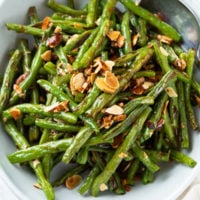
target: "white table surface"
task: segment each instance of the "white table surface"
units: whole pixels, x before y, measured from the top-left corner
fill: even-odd
[[[199,200],[200,198],[200,173],[199,171],[199,176],[197,176],[190,186],[185,190],[177,200]],[[0,171],[0,200],[20,200],[14,195],[16,194],[12,193],[9,187],[6,183],[7,183],[7,180],[3,178],[3,174],[1,174],[2,172]],[[193,9],[200,19],[200,0],[182,0],[182,2],[184,2],[187,4]]]

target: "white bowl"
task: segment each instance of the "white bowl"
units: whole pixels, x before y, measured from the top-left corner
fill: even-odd
[[[200,141],[200,135],[195,132],[192,135],[192,149],[188,152],[188,155],[195,159],[198,163],[196,167],[192,169],[180,164],[168,164],[157,174],[156,179],[153,183],[144,186],[140,184],[133,187],[132,190],[125,195],[120,196],[109,194],[101,195],[97,198],[100,200],[106,200],[104,199],[116,200],[131,199],[140,200],[144,199],[157,200],[163,199],[164,200],[175,200],[191,182],[198,173],[200,173],[200,151],[199,147]],[[15,146],[8,136],[3,131],[2,127],[0,127],[0,193],[0,199],[4,196],[8,199],[15,200],[13,199],[27,200],[46,199],[42,191],[33,187],[33,185],[38,179],[28,171],[17,165],[10,164],[6,156],[15,150]],[[0,36],[1,40],[0,57],[0,72],[2,73],[7,63],[8,56],[7,58],[8,51],[16,46],[16,38],[20,36],[15,33],[7,30],[4,25],[7,22],[24,23],[26,20],[27,9],[31,6],[36,6],[40,17],[44,17],[50,12],[46,7],[46,1],[38,0],[0,0]],[[70,191],[62,187],[60,187],[55,189],[57,200],[72,199],[80,200],[89,199],[98,199],[88,196],[80,196],[76,190]],[[5,194],[2,192],[7,190],[10,192]],[[200,114],[198,111],[198,119],[200,119]],[[85,1],[81,1],[82,5]],[[81,2],[77,0],[76,2]],[[196,1],[195,0],[197,6],[197,0]]]

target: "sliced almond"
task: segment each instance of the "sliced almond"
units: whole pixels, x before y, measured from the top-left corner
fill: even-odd
[[[117,115],[113,117],[113,120],[117,122],[118,122],[122,121],[126,119],[126,114],[120,114],[122,115]]]
[[[57,113],[55,112],[65,111],[65,112],[69,111],[68,105],[69,103],[68,99],[67,101],[56,103],[46,107],[44,110],[47,112],[52,112]]]
[[[106,86],[107,84],[110,88],[117,89],[119,86],[119,82],[117,78],[112,72],[108,71],[106,71],[105,74],[105,80]]]
[[[44,52],[41,56],[42,60],[46,61],[50,61],[52,56],[52,54],[51,50],[48,50]]]
[[[51,17],[47,16],[43,19],[41,29],[44,30],[48,29],[50,24],[50,18]]]
[[[65,186],[69,189],[71,190],[78,186],[81,182],[82,181],[82,177],[79,175],[73,175],[69,177],[68,177],[65,182]]]
[[[169,97],[178,97],[178,96],[175,90],[171,87],[167,87],[165,90]]]
[[[18,120],[21,116],[21,111],[17,108],[13,107],[15,108],[12,108],[9,112],[13,119],[14,118],[16,120]]]
[[[73,94],[75,91],[77,91],[81,92],[83,88],[83,84],[85,83],[85,78],[83,73],[81,72],[82,73],[74,74],[73,74],[70,80],[70,87]]]
[[[139,38],[139,34],[135,34],[134,36],[133,34],[132,41],[132,45],[135,46],[136,45]]]
[[[126,154],[127,153],[122,152],[118,155],[120,158],[125,158],[129,156]]]
[[[105,83],[104,78],[100,77],[96,78],[95,82],[97,87],[101,90],[106,93],[112,94],[115,93],[115,89],[114,89],[110,87]]]
[[[183,59],[176,59],[173,64],[174,64],[175,67],[181,71],[184,71],[187,65],[185,60]]]
[[[100,189],[99,187],[100,191],[104,191],[108,190],[108,186],[104,183],[100,184]]]
[[[165,35],[162,35],[158,34],[157,37],[158,40],[162,42],[167,44],[171,44],[173,40],[173,39]]]
[[[106,70],[112,71],[112,69],[115,64],[115,62],[110,60],[108,60],[104,61],[104,62],[106,66],[106,69],[103,70],[107,71]]]
[[[121,108],[121,107],[117,105],[114,105],[110,107],[105,109],[105,113],[111,114],[114,115],[122,115],[124,112],[123,108]]]
[[[22,94],[22,87],[21,89],[20,85],[14,84],[13,87],[14,91],[18,94]]]
[[[54,31],[55,34],[58,34],[62,32],[62,28],[60,26],[56,26],[55,30]]]
[[[111,41],[117,41],[121,33],[119,32],[121,31],[115,31],[111,30],[107,35]]]
[[[117,47],[121,48],[122,47],[124,46],[125,41],[125,37],[122,35],[120,35],[117,41]]]
[[[142,87],[146,90],[147,90],[154,86],[154,83],[149,81],[145,81],[142,85]]]

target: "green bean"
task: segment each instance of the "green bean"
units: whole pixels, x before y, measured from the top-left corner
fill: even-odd
[[[30,69],[30,73],[26,79],[20,84],[20,88],[22,89],[22,93],[25,93],[26,91],[31,85],[36,78],[36,76],[42,64],[42,57],[41,59],[42,52],[43,54],[46,49],[46,45],[45,47],[43,44],[41,44],[38,49],[32,61],[32,63]],[[12,95],[12,96],[9,101],[10,106],[11,105],[15,104],[18,99],[19,99],[20,96],[21,95],[16,92],[15,91]]]
[[[95,165],[90,172],[85,181],[81,186],[78,191],[79,191],[80,194],[83,194],[89,190],[90,190],[91,186],[92,186],[93,182],[96,177],[100,172],[100,170],[98,166],[96,165]]]
[[[59,87],[56,86],[50,83],[49,81],[40,79],[40,80],[37,81],[38,84],[44,89],[49,92],[54,96],[60,101],[64,101],[69,100],[69,105],[71,109],[74,109],[76,107],[76,103],[72,100],[70,96],[60,90]]]
[[[153,111],[150,117],[149,118],[141,139],[142,139],[142,143],[143,142],[150,138],[153,134],[156,129],[159,128],[160,124],[160,121],[159,121],[161,118],[163,110],[165,104],[168,99],[168,97],[166,93],[161,93],[161,95],[155,104],[154,107]],[[162,122],[161,120],[161,124],[162,126]]]
[[[38,126],[42,128],[51,129],[61,131],[66,131],[71,133],[79,131],[80,127],[81,126],[69,125],[61,123],[57,123],[52,121],[43,119],[38,119],[38,117],[35,121],[36,126]]]
[[[122,143],[115,152],[111,159],[108,162],[104,169],[96,178],[91,188],[91,193],[93,196],[97,196],[99,192],[100,188],[100,186],[103,182],[105,185],[115,171],[123,159],[121,156],[118,156],[122,153],[127,153],[127,152],[131,147],[135,140],[138,133],[140,132],[147,117],[148,116],[151,109],[147,108],[141,115],[140,118],[138,118],[137,122],[135,122],[127,136],[125,138]]]
[[[150,24],[155,27],[162,33],[170,37],[175,41],[180,41],[181,37],[179,33],[171,26],[158,18],[152,13],[145,9],[140,6],[136,5],[133,1],[129,0],[120,0],[120,1],[124,6],[135,14],[144,19]]]
[[[6,23],[6,26],[8,30],[12,30],[17,32],[20,33],[24,33],[36,36],[41,37],[45,34],[45,31],[39,28],[28,26],[30,25],[26,25],[11,23]]]
[[[5,122],[8,119],[12,118],[12,110],[16,110],[15,109],[19,111],[21,116],[21,113],[28,113],[37,114],[48,117],[53,117],[64,120],[65,121],[74,124],[77,122],[77,118],[76,115],[72,114],[73,113],[65,112],[63,111],[58,113],[54,112],[51,112],[47,111],[48,107],[41,104],[37,104],[25,103],[23,104],[19,104],[15,106],[11,107],[8,109],[3,111],[2,115]]]
[[[89,127],[83,127],[83,128],[79,130],[79,131],[75,137],[72,143],[66,151],[63,156],[62,161],[65,163],[69,163],[73,157],[79,150],[87,141],[91,136],[93,134],[93,130]]]
[[[134,178],[136,174],[139,169],[140,165],[140,160],[137,158],[136,157],[133,161],[133,162],[128,170],[126,178],[127,182],[127,185],[132,185],[130,186],[134,185]]]
[[[186,103],[185,106],[186,104],[186,109],[187,117],[189,120],[189,122],[193,130],[199,129],[198,128],[198,123],[193,109],[191,103],[190,98],[191,88],[191,84],[186,84],[186,86],[184,88],[185,99]],[[190,50],[188,53],[187,63],[186,72],[190,78],[192,78],[193,70],[195,59],[195,53],[197,53],[193,50]]]
[[[89,30],[87,31],[86,31],[80,34],[75,36],[71,39],[69,39],[63,48],[63,50],[66,54],[67,53],[71,51],[79,45],[90,35],[91,31]]]
[[[160,169],[160,167],[151,160],[151,159],[145,151],[146,150],[144,150],[139,146],[137,144],[133,144],[135,145],[132,145],[132,149],[137,158],[143,163],[150,172],[154,173]]]
[[[186,110],[186,106],[184,91],[184,86],[182,82],[180,80],[177,85],[179,98],[179,106],[180,118],[180,122],[179,126],[181,127],[180,131],[181,137],[180,135],[181,139],[180,137],[181,147],[184,148],[189,148],[189,137],[188,126]]]
[[[86,14],[86,11],[84,10],[76,10],[74,9],[59,3],[55,2],[55,0],[48,0],[48,6],[55,11],[64,13],[74,16],[78,16]]]
[[[29,72],[31,64],[32,59],[31,52],[29,49],[28,40],[20,38],[18,42],[18,46],[20,51],[21,51],[23,55],[22,60],[23,72],[26,73],[24,72]]]
[[[77,115],[83,114],[93,103],[99,95],[101,91],[100,90],[94,83],[93,87],[90,92],[76,108],[74,111]]]
[[[16,76],[18,71],[19,71],[18,65],[21,59],[21,54],[19,50],[15,50],[15,51],[12,55],[7,65],[7,67],[4,73],[3,81],[1,86],[0,93],[0,115],[1,115],[3,110],[7,105],[9,100],[12,87],[12,85]]]
[[[52,154],[65,151],[70,145],[73,140],[72,138],[65,138],[67,139],[63,139],[56,141],[47,142],[42,144],[36,145],[29,147],[24,148],[20,150],[8,155],[8,158],[11,163],[21,163],[37,159],[42,157],[46,155],[47,154]]]
[[[90,35],[87,39],[83,44],[80,49],[77,56],[76,57],[76,58],[72,65],[74,69],[77,69],[79,67],[79,63],[85,53],[91,45],[94,40],[95,39],[97,34],[99,30],[99,28],[97,28],[93,30],[92,31]]]
[[[97,19],[97,13],[98,15],[97,10],[97,9],[99,2],[98,0],[90,0],[88,3],[87,7],[87,11],[86,22],[88,26],[94,26]]]
[[[56,65],[50,61],[46,62],[48,63],[44,63],[46,64],[43,66],[45,70],[46,71],[50,74],[55,76],[57,74],[56,69]]]
[[[84,171],[88,168],[88,165],[78,165],[74,167],[72,167],[65,172],[65,174],[64,174],[59,178],[52,183],[53,186],[56,187],[64,184],[67,178],[72,176],[76,174],[78,174]]]
[[[169,143],[173,145],[172,146],[176,148],[177,147],[178,147],[175,134],[174,135],[174,130],[172,126],[168,111],[166,109],[163,113],[164,126],[164,130],[168,139],[169,139]]]
[[[146,167],[142,173],[142,182],[143,184],[147,184],[153,182],[154,178],[154,173],[152,172],[147,168]]]
[[[170,151],[166,152],[159,151],[153,150],[145,150],[146,152],[149,156],[153,162],[157,163],[162,161],[163,162],[168,162],[170,157]]]
[[[131,52],[132,52],[132,41],[130,29],[130,15],[129,11],[126,11],[123,15],[121,25],[121,30],[122,34],[125,38],[125,43],[123,49],[124,47],[124,53],[125,55]]]
[[[34,160],[29,162],[29,163],[31,167],[34,171],[38,178],[42,188],[48,200],[54,200],[55,195],[54,192],[54,191],[51,185],[45,177],[43,171],[41,164],[39,160],[33,159]],[[11,137],[17,146],[22,150],[26,150],[27,147],[28,149],[30,145],[29,144],[23,135],[18,131],[13,122],[13,121],[10,120],[10,121],[4,124],[4,126],[7,132]]]
[[[174,160],[181,163],[185,164],[187,166],[192,167],[192,168],[196,166],[196,164],[197,164],[195,160],[192,159],[192,158],[181,152],[180,151],[172,150],[171,153],[170,157]]]
[[[77,65],[78,66],[73,66],[75,70],[82,68],[86,68],[91,62],[93,59],[95,55],[95,51],[100,47],[102,42],[106,37],[107,33],[109,32],[110,26],[110,21],[108,20],[104,20],[106,21],[103,21],[99,28],[99,31],[96,36],[93,42],[90,47],[85,53],[82,57]]]

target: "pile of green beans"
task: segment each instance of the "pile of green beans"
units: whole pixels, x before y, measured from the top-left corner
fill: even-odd
[[[78,175],[87,174],[78,191],[82,195],[88,193],[95,197],[105,190],[118,194],[125,194],[139,179],[144,184],[150,183],[154,181],[156,173],[161,170],[161,163],[168,162],[178,162],[190,167],[195,167],[196,161],[183,152],[192,148],[190,129],[197,130],[199,126],[193,107],[198,105],[200,94],[200,84],[194,79],[193,74],[195,63],[195,50],[191,49],[184,51],[181,47],[181,36],[174,28],[152,13],[138,5],[131,0],[118,0],[126,8],[122,13],[116,6],[117,0],[89,0],[83,9],[75,9],[73,0],[68,0],[66,4],[58,3],[54,0],[48,0],[47,6],[53,11],[51,15],[39,20],[36,7],[31,7],[28,11],[29,24],[21,24],[7,23],[6,27],[10,30],[30,35],[34,40],[18,39],[18,45],[10,54],[10,58],[4,73],[0,91],[0,114],[2,123],[6,133],[11,137],[18,149],[7,156],[9,161],[14,164],[19,163],[30,167],[38,178],[38,184],[44,192],[48,200],[55,200],[54,187],[65,184],[68,178]],[[96,84],[97,78],[105,78],[108,71],[118,80],[118,84],[113,92],[105,91]],[[66,170],[61,177],[51,178],[51,171],[61,162],[66,164]],[[74,84],[78,84],[80,80],[73,81],[76,74],[84,77],[84,84],[88,85],[82,90],[74,89]],[[114,106],[121,110],[120,114],[106,112]],[[118,38],[113,39],[109,37],[110,32],[119,34]],[[112,63],[112,67],[108,68],[107,62]],[[69,163],[73,164],[73,168],[67,167]],[[117,44],[120,37],[122,44]],[[97,67],[102,67],[98,72]]]

